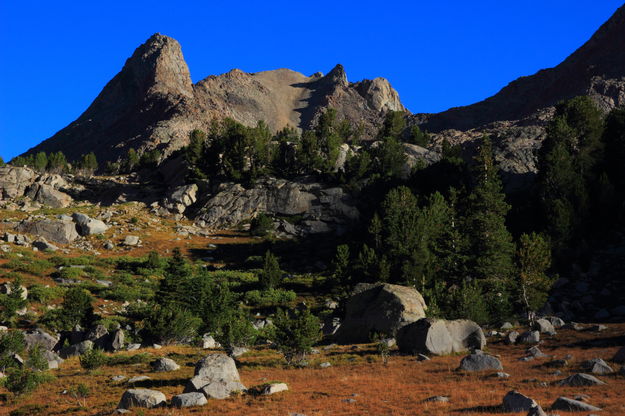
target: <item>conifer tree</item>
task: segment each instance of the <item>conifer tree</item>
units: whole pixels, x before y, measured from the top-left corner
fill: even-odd
[[[481,285],[493,319],[503,319],[510,311],[509,291],[511,287],[511,280],[514,274],[514,258],[515,248],[511,235],[505,226],[506,216],[510,208],[505,200],[505,196],[495,163],[490,138],[484,137],[475,160],[474,179],[476,183],[468,201],[467,228],[470,237],[471,274]]]
[[[541,235],[534,233],[521,235],[517,254],[519,287],[519,293],[520,299],[526,311],[528,320],[532,323],[536,312],[543,306],[547,299],[548,293],[555,279],[548,276],[546,272],[549,268],[551,264],[551,249],[548,241],[544,239]]]

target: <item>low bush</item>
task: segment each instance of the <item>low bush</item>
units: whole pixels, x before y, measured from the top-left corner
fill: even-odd
[[[270,333],[270,338],[275,344],[278,349],[284,356],[289,365],[296,364],[300,364],[311,350],[313,345],[321,339],[320,320],[311,313],[309,309],[295,310],[290,312],[279,309],[274,318]]]
[[[296,299],[296,293],[290,290],[277,289],[261,290],[256,290],[248,291],[243,295],[243,299],[246,304],[255,307],[286,306],[291,303]]]
[[[107,364],[108,358],[101,349],[95,348],[87,351],[81,355],[80,355],[79,359],[81,367],[87,370],[93,370]]]
[[[151,312],[144,325],[144,335],[149,339],[164,345],[179,343],[190,340],[197,335],[197,331],[201,324],[201,320],[194,315],[188,310],[174,306],[165,306],[163,307],[154,305]]]
[[[52,301],[63,297],[67,289],[58,286],[50,287],[45,286],[36,284],[36,285],[31,286],[28,290],[29,299],[44,304],[48,304]]]
[[[23,395],[33,391],[41,384],[51,381],[55,378],[48,373],[33,370],[29,368],[12,368],[7,371],[7,376],[4,382],[4,387],[10,392],[17,396]]]

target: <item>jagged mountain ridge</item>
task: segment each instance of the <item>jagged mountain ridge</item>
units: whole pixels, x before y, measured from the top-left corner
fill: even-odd
[[[465,131],[498,121],[517,120],[531,116],[541,110],[552,106],[565,99],[580,95],[590,95],[604,111],[625,104],[625,6],[621,6],[593,35],[590,39],[556,67],[542,70],[531,76],[522,77],[512,82],[493,96],[472,105],[453,108],[437,114],[426,114],[414,115],[425,129],[435,132],[450,129]]]
[[[263,119],[274,132],[289,125],[298,128],[310,128],[325,108],[330,106],[337,109],[339,118],[345,118],[357,125],[362,124],[366,131],[373,134],[388,110],[405,110],[397,93],[384,78],[379,78],[352,83],[348,82],[343,66],[338,65],[324,77],[321,73],[308,76],[286,69],[249,73],[236,69],[218,76],[209,76],[194,85],[178,41],[156,33],[135,50],[122,69],[104,88],[87,110],[74,122],[29,151],[63,151],[71,160],[93,150],[100,160],[113,160],[125,154],[129,148],[142,149],[158,148],[166,155],[187,144],[190,131],[196,128],[207,128],[212,120],[230,117],[250,127]]]

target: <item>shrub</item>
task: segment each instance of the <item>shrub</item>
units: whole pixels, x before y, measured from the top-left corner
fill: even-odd
[[[273,221],[271,217],[264,213],[259,213],[256,217],[252,219],[250,226],[250,233],[255,236],[265,236],[269,234],[273,229]]]
[[[6,294],[0,295],[0,319],[7,322],[12,322],[19,310],[27,306],[27,300],[22,298],[23,292],[21,277],[17,276],[9,285],[10,293]]]
[[[29,288],[29,298],[34,301],[44,304],[48,304],[52,301],[61,298],[65,293],[67,289],[57,286],[52,287],[48,287],[41,285],[34,285]]]
[[[26,366],[31,369],[41,371],[48,370],[49,367],[48,362],[44,356],[42,346],[39,344],[37,344],[30,350],[28,358],[26,361]]]
[[[15,361],[10,357],[14,354],[19,354],[23,352],[25,348],[25,341],[23,333],[20,331],[5,331],[0,333],[0,371],[3,371],[4,369],[13,367],[17,365]]]
[[[223,324],[220,330],[216,335],[216,339],[226,350],[230,355],[235,347],[246,347],[254,344],[257,334],[255,329],[249,319],[240,311]]]
[[[80,325],[87,328],[94,320],[94,314],[92,304],[93,298],[89,292],[80,288],[71,288],[66,293],[62,305],[62,314],[66,329],[71,329],[76,325]]]
[[[87,370],[91,370],[96,369],[106,364],[107,364],[107,357],[101,349],[95,348],[87,351],[80,356],[79,359],[81,367]]]
[[[45,372],[40,372],[27,368],[12,368],[7,371],[7,376],[4,385],[6,389],[17,396],[23,395],[32,391],[39,385],[52,380],[52,376]]]
[[[257,307],[284,306],[292,302],[296,299],[296,293],[290,290],[274,289],[260,291],[256,290],[249,291],[244,294],[243,298],[246,304]]]
[[[272,289],[277,287],[280,283],[282,276],[282,271],[281,271],[277,257],[273,255],[270,251],[265,252],[264,264],[263,269],[259,276],[259,282],[262,288],[267,289]]]
[[[273,320],[273,329],[270,335],[271,340],[275,343],[277,348],[281,351],[289,365],[301,363],[305,358],[306,354],[310,352],[313,345],[321,339],[320,322],[307,308],[300,310],[296,310],[291,313],[279,309],[276,314]]]
[[[144,328],[145,336],[161,344],[167,345],[187,341],[197,335],[197,331],[202,322],[200,319],[187,310],[173,305],[161,307],[153,304],[152,312],[146,321]]]

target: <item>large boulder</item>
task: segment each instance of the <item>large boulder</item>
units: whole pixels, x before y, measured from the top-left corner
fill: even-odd
[[[515,390],[509,392],[504,396],[503,401],[503,407],[506,412],[527,412],[533,407],[537,406],[537,403],[532,399],[520,393]]]
[[[22,221],[17,227],[17,231],[39,236],[56,243],[65,244],[69,244],[79,237],[74,223],[70,221],[58,220],[52,220],[45,219],[41,220],[28,220]]]
[[[94,219],[84,214],[78,213],[72,214],[72,218],[76,225],[76,228],[79,234],[83,236],[91,235],[102,234],[107,231],[109,227],[101,220]]]
[[[227,398],[233,391],[242,391],[246,390],[245,386],[241,384],[239,375],[234,360],[230,357],[224,354],[210,354],[198,362],[195,368],[194,377],[190,379],[185,388],[184,393],[201,392],[208,398],[222,399]]]
[[[204,394],[197,392],[193,392],[189,393],[185,393],[174,396],[171,401],[171,406],[179,408],[197,406],[202,406],[208,403],[206,396]]]
[[[170,211],[181,214],[185,212],[186,209],[197,201],[198,186],[194,184],[193,184],[176,187],[163,202],[163,206]]]
[[[30,331],[26,331],[24,334],[25,343],[28,350],[30,350],[38,345],[45,350],[52,351],[55,347],[59,341],[58,337],[53,336],[41,329],[37,329]]]
[[[571,376],[558,382],[557,381],[557,385],[562,386],[581,387],[588,386],[601,385],[605,385],[606,383],[600,380],[593,376],[587,374],[581,373],[571,375]]]
[[[158,359],[151,363],[152,370],[156,372],[166,372],[178,370],[180,367],[174,360],[167,358],[163,357]]]
[[[440,319],[428,318],[424,318],[403,327],[399,330],[396,337],[398,346],[401,352],[411,354],[423,353],[421,354],[444,355],[472,350],[481,350],[486,344],[486,340],[482,330],[476,323],[468,320],[461,320],[449,321]]]
[[[0,167],[0,200],[12,200],[17,198],[23,196],[27,188],[33,184],[37,176],[37,174],[31,169],[23,167],[15,167],[8,165]]]
[[[81,342],[62,348],[59,353],[61,357],[66,359],[75,356],[81,355],[90,350],[94,348],[94,344],[91,340],[86,340]]]
[[[461,361],[459,368],[459,370],[474,372],[479,371],[492,371],[503,370],[503,366],[498,358],[481,352],[477,352],[464,357]]]
[[[377,333],[394,336],[400,328],[425,317],[426,305],[422,296],[416,289],[404,286],[388,284],[358,284],[347,302],[345,319],[335,334],[337,342],[346,344],[370,342],[372,334]]]
[[[129,389],[124,392],[117,409],[129,409],[134,407],[151,408],[160,407],[166,405],[166,397],[162,392],[148,389]]]
[[[26,195],[33,200],[47,206],[54,208],[64,208],[69,206],[73,200],[69,195],[54,188],[53,186],[44,184],[37,183],[30,187]]]
[[[580,366],[583,370],[588,371],[594,374],[604,375],[613,373],[614,371],[604,360],[599,358],[592,359],[582,362]]]
[[[560,397],[552,404],[551,409],[554,410],[560,410],[570,412],[579,412],[596,411],[600,411],[601,409],[584,402],[564,397]]]

